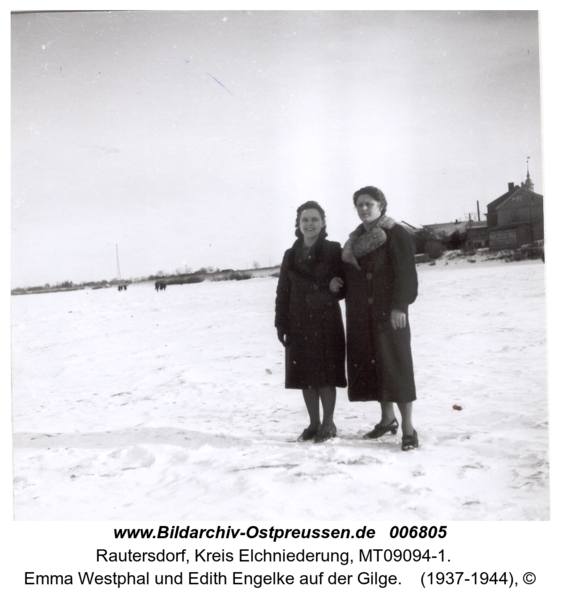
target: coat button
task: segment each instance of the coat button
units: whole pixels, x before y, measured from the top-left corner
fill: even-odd
[[[367,273],[366,275],[366,279],[371,280],[372,278],[372,273]]]
[[[373,298],[368,298],[368,304],[371,305],[372,305],[374,301]]]

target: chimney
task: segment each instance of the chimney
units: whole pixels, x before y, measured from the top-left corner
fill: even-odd
[[[511,192],[514,190],[514,184],[513,182],[509,182],[508,185],[508,191]]]
[[[477,201],[477,207],[478,221],[482,220],[480,218],[480,214],[479,201]]]

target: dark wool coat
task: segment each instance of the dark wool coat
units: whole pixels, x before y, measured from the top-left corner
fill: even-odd
[[[311,248],[309,255],[304,259],[302,253],[303,242],[299,239],[284,255],[277,288],[275,326],[283,332],[288,334],[289,340],[285,353],[286,365],[285,387],[293,389],[317,388],[328,386],[346,387],[345,366],[345,337],[339,298],[329,290],[329,283],[333,277],[344,277],[340,243],[319,239]]]
[[[393,329],[390,319],[392,309],[396,308],[408,314],[408,307],[417,297],[418,284],[412,240],[404,228],[392,222],[392,227],[383,229],[388,237],[383,245],[357,260],[361,270],[345,262],[345,287],[347,334],[347,369],[349,385],[349,400],[354,401],[382,400],[387,401],[408,402],[416,399],[416,394],[410,341],[411,337],[408,315],[406,328]]]

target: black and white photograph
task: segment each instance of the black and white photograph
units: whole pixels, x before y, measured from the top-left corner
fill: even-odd
[[[544,237],[554,228],[545,218],[540,68],[540,18],[537,10],[189,10],[13,12],[11,18],[11,349],[14,521],[404,521],[550,521],[550,494],[546,298],[546,270],[552,276]]]

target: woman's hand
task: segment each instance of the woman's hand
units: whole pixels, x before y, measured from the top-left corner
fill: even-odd
[[[330,291],[334,293],[336,293],[340,291],[344,284],[342,278],[338,277],[334,277],[330,282],[329,287]]]
[[[391,324],[394,329],[398,329],[406,327],[407,322],[407,317],[405,313],[398,309],[393,309],[391,313]]]

